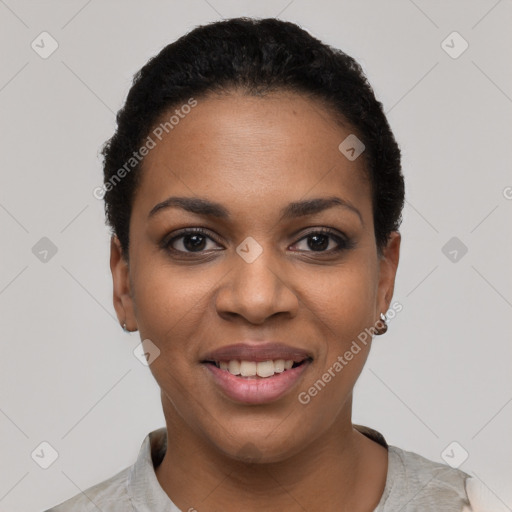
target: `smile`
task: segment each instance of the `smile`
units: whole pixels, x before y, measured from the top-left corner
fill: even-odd
[[[264,404],[276,401],[291,392],[313,360],[313,355],[307,350],[282,343],[247,340],[237,344],[224,346],[203,355],[200,361],[207,372],[207,377],[211,380],[213,387],[225,397],[238,403],[249,404]]]
[[[254,377],[259,378],[268,378],[297,367],[304,363],[306,360],[299,362],[295,362],[292,360],[276,359],[278,360],[269,360],[260,362],[243,360],[243,361],[234,360],[226,361],[212,361],[207,363],[213,364],[218,368],[226,371],[235,376],[240,376],[246,378],[250,378]]]

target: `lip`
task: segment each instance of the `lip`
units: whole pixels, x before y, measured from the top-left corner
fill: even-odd
[[[266,378],[254,377],[247,378],[233,375],[229,371],[218,368],[213,364],[202,364],[208,371],[214,382],[224,395],[236,402],[246,404],[265,404],[274,402],[278,400],[288,393],[296,386],[304,372],[309,367],[311,360],[307,359],[301,365]]]
[[[306,350],[276,342],[246,341],[241,343],[224,346],[205,354],[201,359],[202,366],[208,370],[208,375],[213,381],[217,388],[227,397],[236,402],[246,404],[262,404],[275,402],[288,393],[294,388],[313,359],[312,354]],[[228,362],[232,360],[260,362],[279,359],[286,360],[291,360],[295,363],[303,363],[298,366],[275,374],[271,377],[248,377],[235,376],[228,371],[217,367],[213,362]]]
[[[221,347],[207,354],[201,358],[201,362],[213,361],[220,362],[218,361],[242,360],[260,362],[279,359],[292,360],[297,363],[307,359],[313,359],[312,355],[309,351],[295,347],[292,347],[281,343],[271,342],[251,342],[250,341]]]

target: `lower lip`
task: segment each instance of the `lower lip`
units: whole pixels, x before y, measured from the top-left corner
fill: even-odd
[[[290,391],[296,384],[310,363],[310,361],[306,361],[299,366],[274,375],[273,377],[259,378],[261,377],[248,378],[234,375],[227,371],[216,367],[215,365],[207,363],[205,365],[210,372],[216,383],[227,397],[237,402],[249,404],[263,404],[273,402],[279,399]]]

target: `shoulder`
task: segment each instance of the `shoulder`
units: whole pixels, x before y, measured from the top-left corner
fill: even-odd
[[[464,508],[462,512],[509,512],[511,510],[501,498],[477,477],[470,476],[466,482],[466,488],[470,505],[469,507]]]
[[[463,471],[428,459],[416,453],[407,451],[394,446],[389,446],[389,462],[388,477],[381,507],[376,510],[386,512],[400,508],[403,512],[427,511],[446,512],[460,512],[468,503],[468,498],[466,490],[466,480],[470,476]]]
[[[375,512],[391,512],[397,510],[404,512],[506,512],[510,510],[503,501],[482,482],[478,478],[444,464],[432,461],[418,454],[395,447],[389,446],[389,465],[390,471],[384,495],[380,505]]]
[[[169,505],[169,499],[159,485],[154,469],[162,460],[166,447],[166,428],[161,428],[148,433],[142,443],[137,459],[134,464],[123,469],[108,479],[93,486],[45,512],[105,512],[128,512],[136,510],[149,510],[148,503],[156,506],[150,510],[166,510]]]
[[[45,512],[96,512],[100,510],[103,512],[116,512],[120,510],[124,512],[128,512],[132,510],[129,496],[127,490],[127,483],[130,473],[130,467],[127,467],[108,479],[93,486]]]
[[[435,488],[439,490],[444,489],[448,490],[462,497],[466,497],[465,486],[465,482],[469,475],[463,471],[452,467],[440,462],[436,462],[426,458],[414,452],[407,451],[397,447],[391,446],[389,451],[393,452],[400,461],[405,474],[406,479],[411,485],[420,486],[426,489]]]

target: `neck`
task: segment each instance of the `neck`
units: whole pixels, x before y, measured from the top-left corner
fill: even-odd
[[[262,463],[246,463],[229,457],[195,434],[176,415],[166,414],[167,432],[167,449],[165,457],[156,470],[156,476],[162,488],[181,510],[205,512],[220,510],[228,512],[243,510],[248,511],[291,512],[308,510],[366,512],[374,511],[384,490],[387,471],[387,450],[358,432],[352,426],[349,415],[348,420],[335,422],[326,433],[294,455],[278,462]]]

